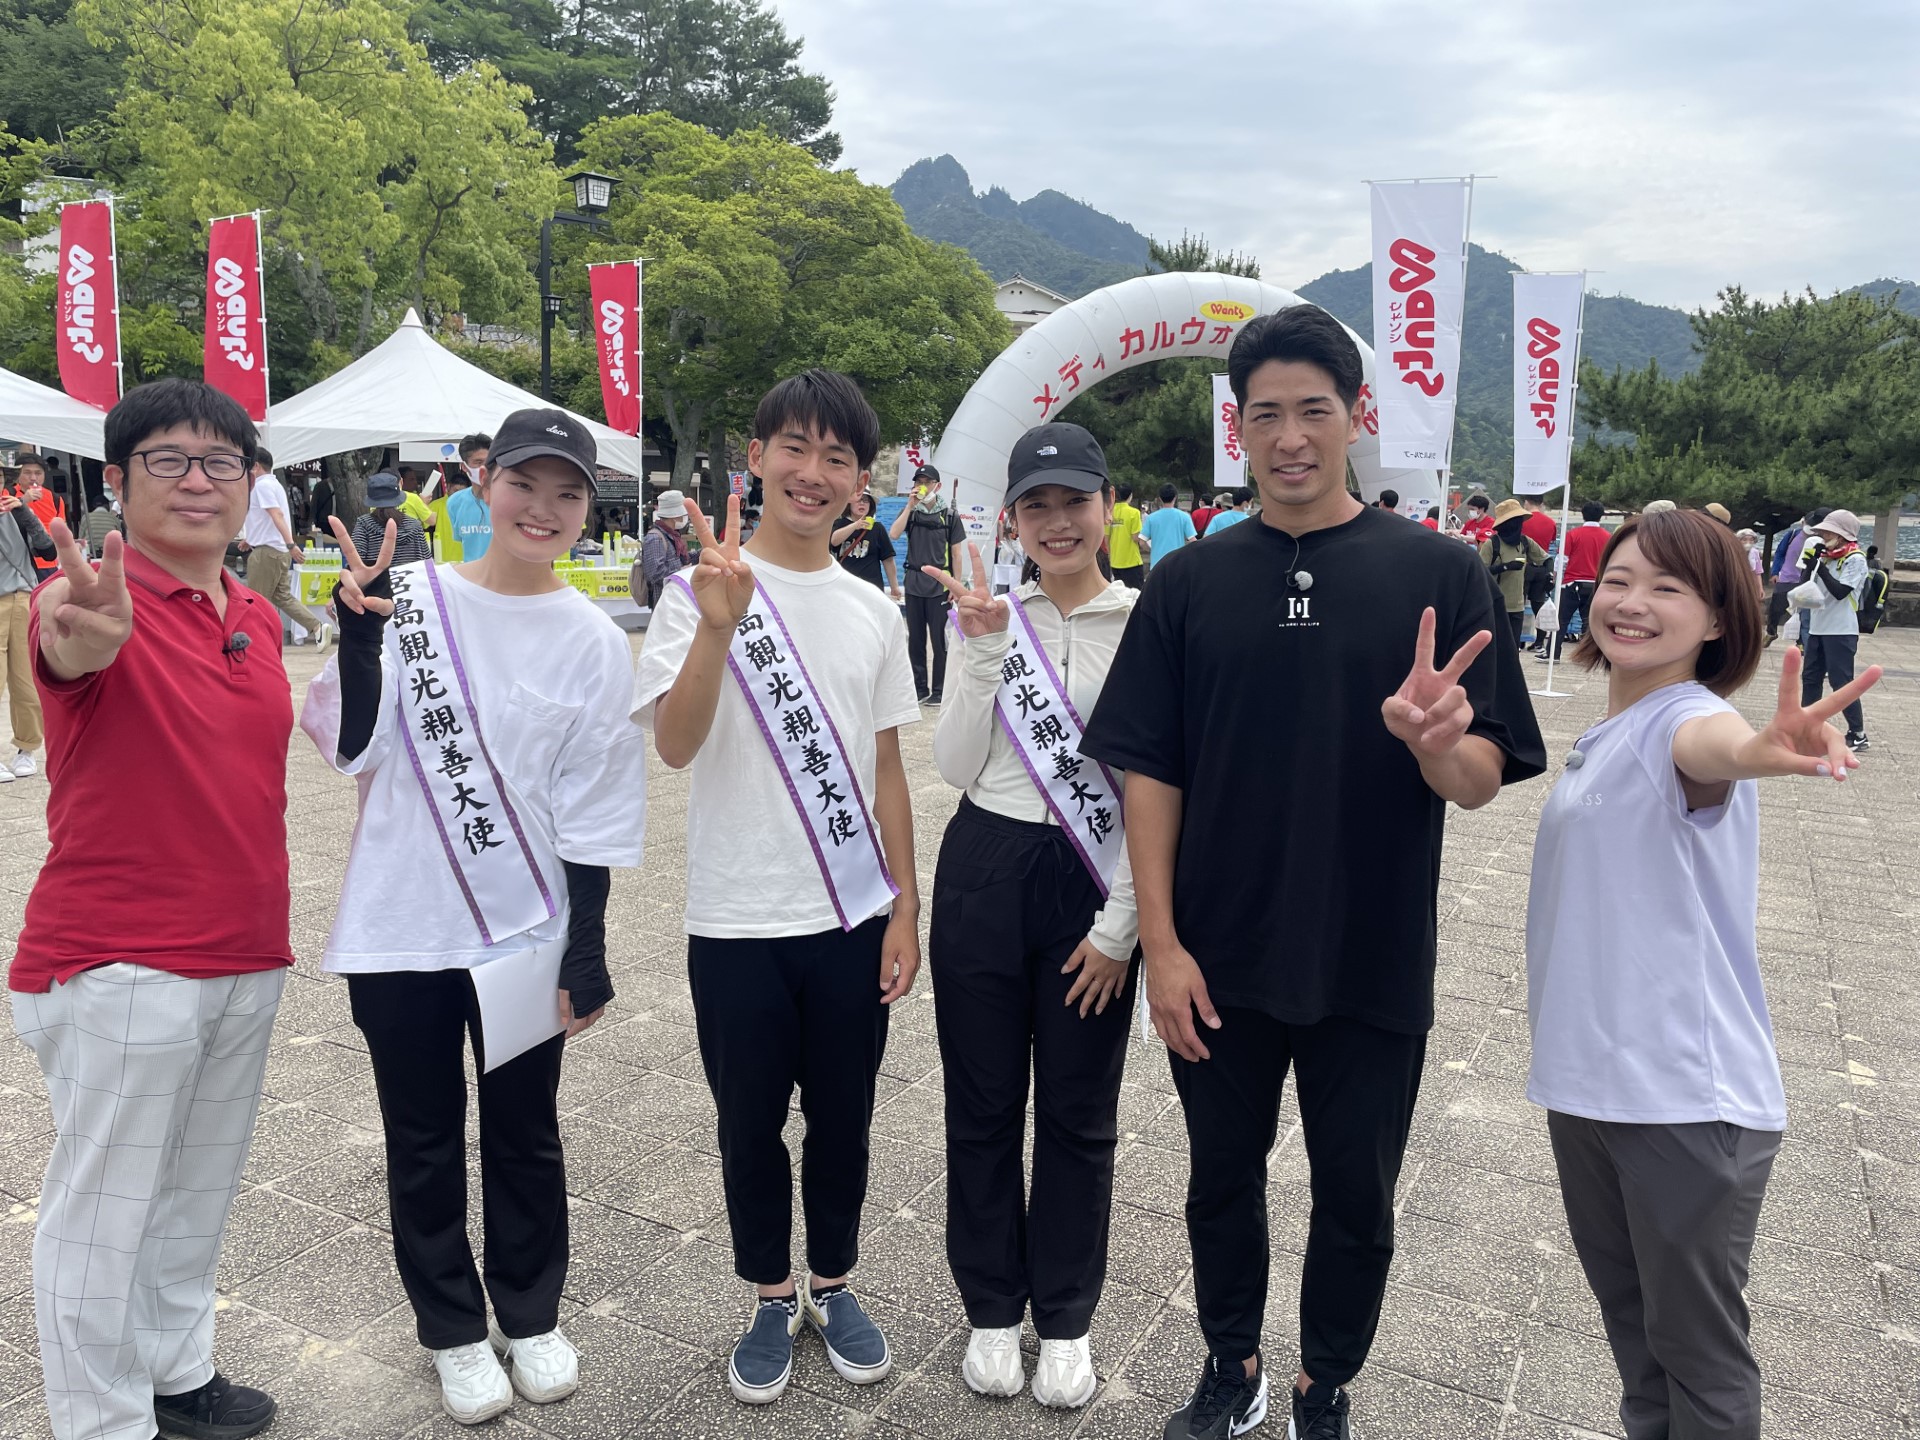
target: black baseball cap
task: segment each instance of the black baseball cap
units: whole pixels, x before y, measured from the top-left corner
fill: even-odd
[[[575,466],[589,486],[597,489],[597,444],[582,422],[559,409],[531,408],[513,412],[497,427],[490,453],[490,465],[495,468],[512,468],[534,458],[552,457]]]
[[[1008,464],[1008,484],[1003,503],[1011,504],[1029,491],[1043,485],[1059,485],[1086,492],[1097,491],[1108,483],[1109,477],[1103,451],[1091,433],[1081,426],[1065,422],[1055,422],[1032,428],[1015,443]]]

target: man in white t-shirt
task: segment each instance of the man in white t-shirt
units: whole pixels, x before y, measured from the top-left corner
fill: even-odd
[[[247,555],[245,584],[314,637],[323,654],[333,637],[333,626],[307,609],[293,593],[290,575],[294,542],[285,487],[272,472],[272,456],[263,447],[256,451],[247,513],[241,534],[241,544]]]
[[[758,405],[747,459],[764,492],[761,523],[743,550],[738,497],[731,499],[724,543],[693,504],[687,507],[703,549],[697,565],[670,580],[655,607],[639,667],[634,712],[671,768],[693,767],[687,839],[689,974],[701,1055],[718,1111],[718,1134],[736,1272],[759,1291],[754,1312],[730,1359],[730,1389],[745,1404],[775,1401],[790,1379],[794,1333],[808,1323],[824,1338],[834,1370],[855,1385],[883,1380],[892,1365],[888,1344],[849,1286],[867,1187],[870,1119],[891,1004],[907,994],[920,964],[911,810],[896,728],[919,718],[901,613],[881,592],[835,562],[830,537],[838,518],[865,484],[879,443],[878,420],[852,380],[819,368],[781,382]],[[783,1134],[796,1084],[807,1124],[801,1180],[808,1268],[797,1288],[792,1267],[792,1173]],[[784,730],[788,748],[776,755],[775,730]]]

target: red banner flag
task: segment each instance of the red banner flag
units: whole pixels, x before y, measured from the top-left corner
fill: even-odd
[[[609,428],[637,437],[641,418],[641,360],[640,343],[641,279],[638,261],[591,266],[589,271],[591,304],[597,338],[603,399]]]
[[[213,220],[209,226],[209,254],[203,372],[206,383],[234,398],[255,422],[265,421],[268,401],[268,377],[263,290],[257,215],[245,214]]]
[[[56,346],[60,379],[68,395],[102,410],[110,410],[121,394],[117,286],[111,201],[87,201],[62,206],[57,266]]]

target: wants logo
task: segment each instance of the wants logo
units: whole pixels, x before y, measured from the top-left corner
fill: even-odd
[[[1217,300],[1205,303],[1199,307],[1199,314],[1212,320],[1233,323],[1242,322],[1251,318],[1256,314],[1256,307],[1250,304],[1231,301]]]

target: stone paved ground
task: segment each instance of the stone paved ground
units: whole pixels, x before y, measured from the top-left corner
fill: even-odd
[[[584,1390],[562,1406],[518,1409],[489,1428],[502,1437],[883,1437],[1152,1436],[1191,1384],[1201,1358],[1182,1223],[1183,1129],[1161,1052],[1137,1041],[1126,1070],[1110,1282],[1094,1331],[1100,1398],[1075,1415],[970,1396],[957,1373],[967,1330],[944,1263],[941,1074],[926,983],[897,1011],[883,1071],[861,1282],[895,1347],[894,1377],[867,1391],[841,1384],[812,1340],[802,1342],[795,1386],[770,1412],[738,1407],[727,1394],[723,1357],[747,1304],[732,1274],[710,1103],[696,1053],[680,938],[686,780],[656,765],[647,869],[617,877],[610,920],[620,1001],[569,1059],[564,1086],[575,1245],[564,1323],[583,1349]],[[1905,630],[1868,643],[1895,672],[1872,702],[1872,763],[1846,786],[1776,783],[1764,787],[1761,943],[1793,1116],[1763,1216],[1750,1290],[1772,1435],[1883,1440],[1920,1431],[1920,812],[1920,633]],[[1541,781],[1451,821],[1443,886],[1438,1021],[1400,1194],[1400,1246],[1373,1361],[1352,1391],[1364,1440],[1551,1440],[1617,1433],[1610,1363],[1565,1230],[1542,1119],[1522,1094],[1527,1057],[1521,924]],[[225,1371],[278,1394],[285,1439],[452,1436],[391,1266],[378,1108],[343,986],[315,969],[338,893],[354,795],[296,735],[290,771],[297,969],[287,986],[256,1143],[226,1244],[219,1357]],[[33,1211],[50,1140],[42,1082],[27,1051],[8,1041],[0,1058],[0,1438],[34,1440],[45,1432],[28,1287]],[[1286,1129],[1271,1166],[1274,1272],[1266,1351],[1285,1368],[1309,1201],[1298,1126]],[[44,849],[44,779],[0,788],[0,934],[13,934]],[[924,893],[952,795],[932,769],[930,722],[907,733]],[[1604,686],[1581,677],[1571,699],[1538,701],[1555,757],[1601,712]],[[124,848],[165,884],[164,817],[126,815]],[[316,668],[309,651],[292,653],[297,692]],[[1776,656],[1747,699],[1765,702]]]

